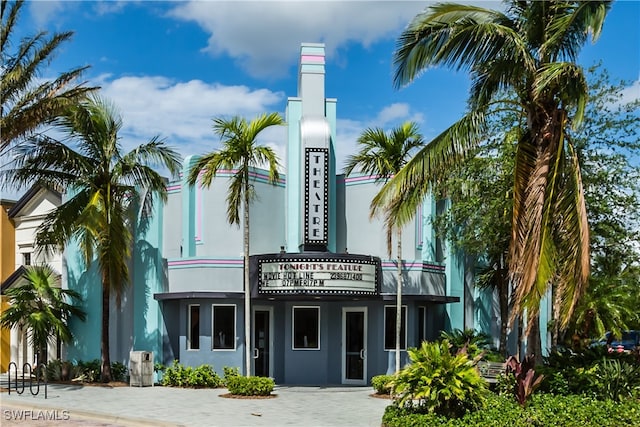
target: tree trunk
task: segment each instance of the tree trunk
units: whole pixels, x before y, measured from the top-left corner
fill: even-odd
[[[539,315],[532,316],[528,315],[527,318],[527,350],[526,355],[535,355],[536,364],[542,363],[541,343],[540,334]]]
[[[508,272],[501,264],[498,274],[498,278],[499,282],[498,287],[498,292],[500,312],[500,330],[499,353],[506,358],[507,354],[507,340],[508,318],[508,309],[509,311],[508,302]]]
[[[248,378],[251,374],[251,358],[252,354],[251,349],[251,323],[250,300],[250,292],[251,290],[249,272],[249,253],[250,249],[249,240],[249,177],[247,172],[244,178],[244,292],[245,334],[245,374]]]
[[[110,306],[110,285],[107,273],[103,273],[102,306],[102,320],[101,343],[101,381],[105,383],[112,381],[110,362],[109,340]]]
[[[400,369],[401,332],[402,328],[402,288],[403,284],[402,257],[402,231],[400,227],[398,227],[397,232],[397,283],[396,326],[395,371],[397,374]]]

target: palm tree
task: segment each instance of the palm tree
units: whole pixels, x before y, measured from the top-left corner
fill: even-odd
[[[571,328],[576,336],[583,340],[587,340],[591,338],[604,336],[607,331],[611,331],[614,336],[620,336],[623,330],[628,330],[630,325],[639,318],[636,302],[638,290],[638,283],[624,280],[624,272],[622,277],[615,281],[592,277],[589,288],[575,309],[571,322]]]
[[[251,370],[251,325],[250,302],[249,261],[250,248],[249,243],[249,222],[250,202],[256,198],[255,190],[251,182],[250,168],[262,165],[267,165],[269,169],[269,181],[275,184],[279,178],[277,157],[275,153],[270,147],[259,145],[256,140],[259,134],[268,127],[285,124],[283,120],[277,113],[261,115],[249,122],[245,119],[236,116],[230,119],[214,118],[213,132],[221,138],[223,148],[209,153],[198,159],[189,172],[188,181],[189,185],[195,185],[198,180],[201,186],[208,188],[219,171],[235,169],[236,171],[229,185],[227,200],[227,218],[229,223],[240,226],[240,208],[243,207],[244,275],[245,363],[246,376],[250,376]]]
[[[71,316],[75,316],[82,320],[86,318],[84,310],[73,304],[73,300],[81,301],[81,297],[77,292],[60,288],[60,276],[48,265],[26,267],[23,276],[25,282],[7,290],[5,293],[8,297],[10,306],[0,315],[0,326],[8,328],[19,327],[26,330],[30,341],[36,350],[38,363],[46,362],[46,353],[47,343],[58,338],[61,342],[68,343],[72,341],[73,336],[67,322]]]
[[[72,37],[72,32],[57,33],[50,36],[45,32],[39,32],[34,35],[21,39],[19,43],[13,43],[20,11],[23,5],[23,1],[10,2],[2,0],[0,6],[1,29],[0,34],[0,59],[2,64],[0,68],[2,85],[0,91],[1,104],[0,109],[0,152],[13,142],[29,135],[42,125],[50,123],[68,107],[96,88],[86,87],[78,80],[86,67],[75,68],[61,74],[53,81],[39,81],[40,74],[50,61],[58,48]]]
[[[348,156],[344,174],[349,175],[357,168],[363,173],[375,176],[377,180],[385,182],[395,175],[406,164],[414,150],[424,144],[423,139],[419,132],[417,124],[412,122],[406,122],[387,133],[381,128],[370,128],[365,130],[358,140],[360,150],[357,154]],[[388,256],[391,257],[392,233],[394,227],[397,235],[397,271],[396,328],[395,367],[397,373],[400,369],[400,358],[402,314],[402,287],[403,283],[402,268],[402,228],[394,225],[395,221],[392,217],[387,220],[387,246]]]
[[[523,1],[509,0],[504,12],[469,5],[438,4],[417,15],[399,37],[394,58],[396,88],[408,84],[430,66],[446,65],[458,70],[468,70],[472,78],[468,112],[458,121],[432,140],[383,189],[373,203],[374,210],[385,209],[392,203],[395,218],[401,222],[408,221],[431,184],[446,172],[447,168],[465,158],[482,140],[487,116],[505,108],[515,109],[526,117],[526,123],[517,145],[513,195],[514,203],[508,265],[511,280],[515,288],[514,315],[527,311],[530,339],[529,353],[540,355],[538,317],[541,299],[553,282],[558,297],[554,300],[561,325],[565,327],[587,284],[589,273],[589,232],[579,163],[571,142],[565,137],[568,125],[577,127],[583,119],[588,90],[582,68],[575,64],[578,53],[590,34],[593,41],[599,36],[611,1]],[[499,96],[505,89],[516,94],[516,102],[499,104]]]
[[[134,206],[142,206],[148,213],[156,196],[166,201],[166,181],[152,166],[166,167],[172,174],[177,174],[180,166],[180,156],[156,136],[127,153],[123,152],[118,134],[122,126],[122,121],[115,107],[104,99],[93,96],[70,109],[56,123],[76,148],[43,135],[20,146],[22,155],[17,159],[17,168],[5,173],[11,183],[23,184],[36,180],[56,188],[66,188],[70,198],[47,216],[37,231],[36,243],[45,249],[68,244],[75,238],[88,266],[96,259],[101,276],[102,294],[101,377],[104,382],[111,381],[109,345],[109,308],[112,294],[119,305],[121,295],[129,280],[128,264],[131,256],[132,238],[131,227]]]

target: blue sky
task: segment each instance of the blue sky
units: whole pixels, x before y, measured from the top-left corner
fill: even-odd
[[[287,97],[296,96],[299,47],[301,42],[325,42],[327,51],[326,96],[338,99],[337,157],[339,168],[345,156],[354,151],[355,140],[364,128],[372,126],[390,128],[406,120],[417,120],[426,138],[434,136],[454,122],[464,110],[469,82],[466,74],[444,69],[428,70],[412,85],[398,91],[393,89],[391,60],[396,38],[414,15],[433,2],[333,1],[310,2],[132,1],[28,1],[18,27],[21,33],[31,34],[38,30],[76,32],[72,41],[65,44],[43,77],[51,77],[74,66],[90,65],[86,80],[102,87],[101,94],[111,99],[121,111],[125,126],[122,134],[124,146],[133,146],[159,134],[184,155],[205,153],[219,146],[211,128],[211,118],[218,116],[242,115],[250,118],[263,112],[284,112]],[[633,82],[626,91],[627,97],[640,97],[640,2],[618,0],[606,20],[602,35],[595,45],[587,44],[578,61],[586,67],[600,60],[614,78]],[[273,146],[284,161],[284,128],[266,132],[262,141]],[[475,1],[488,7],[500,7],[500,2]]]

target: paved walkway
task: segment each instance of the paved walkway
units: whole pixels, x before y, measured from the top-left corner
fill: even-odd
[[[306,426],[380,426],[382,415],[390,401],[369,396],[373,391],[371,387],[298,387],[276,386],[274,399],[234,399],[221,397],[227,389],[185,389],[162,387],[123,387],[81,386],[50,384],[48,388],[48,399],[44,398],[42,389],[37,397],[31,396],[27,387],[23,395],[0,393],[1,421],[2,426],[100,426]],[[2,386],[6,386],[6,376],[2,377]]]

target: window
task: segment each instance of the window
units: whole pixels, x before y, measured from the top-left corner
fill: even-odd
[[[426,333],[426,315],[427,311],[425,306],[418,306],[417,333],[417,345],[420,346],[421,342],[427,340]]]
[[[199,318],[200,316],[200,305],[188,305],[188,316],[187,349],[190,350],[199,350],[200,326]]]
[[[293,350],[320,350],[319,329],[320,321],[320,307],[293,307],[293,320],[292,324],[293,330]]]
[[[386,350],[395,350],[396,346],[396,306],[385,306],[385,313],[384,348]],[[406,315],[407,307],[402,305],[401,319],[400,348],[404,350],[406,349]]]
[[[22,264],[26,266],[32,265],[31,264],[31,253],[27,252],[23,253],[22,254],[23,260]]]
[[[212,346],[213,350],[235,350],[236,322],[236,305],[213,305],[212,307],[212,331],[213,335],[212,340]]]

